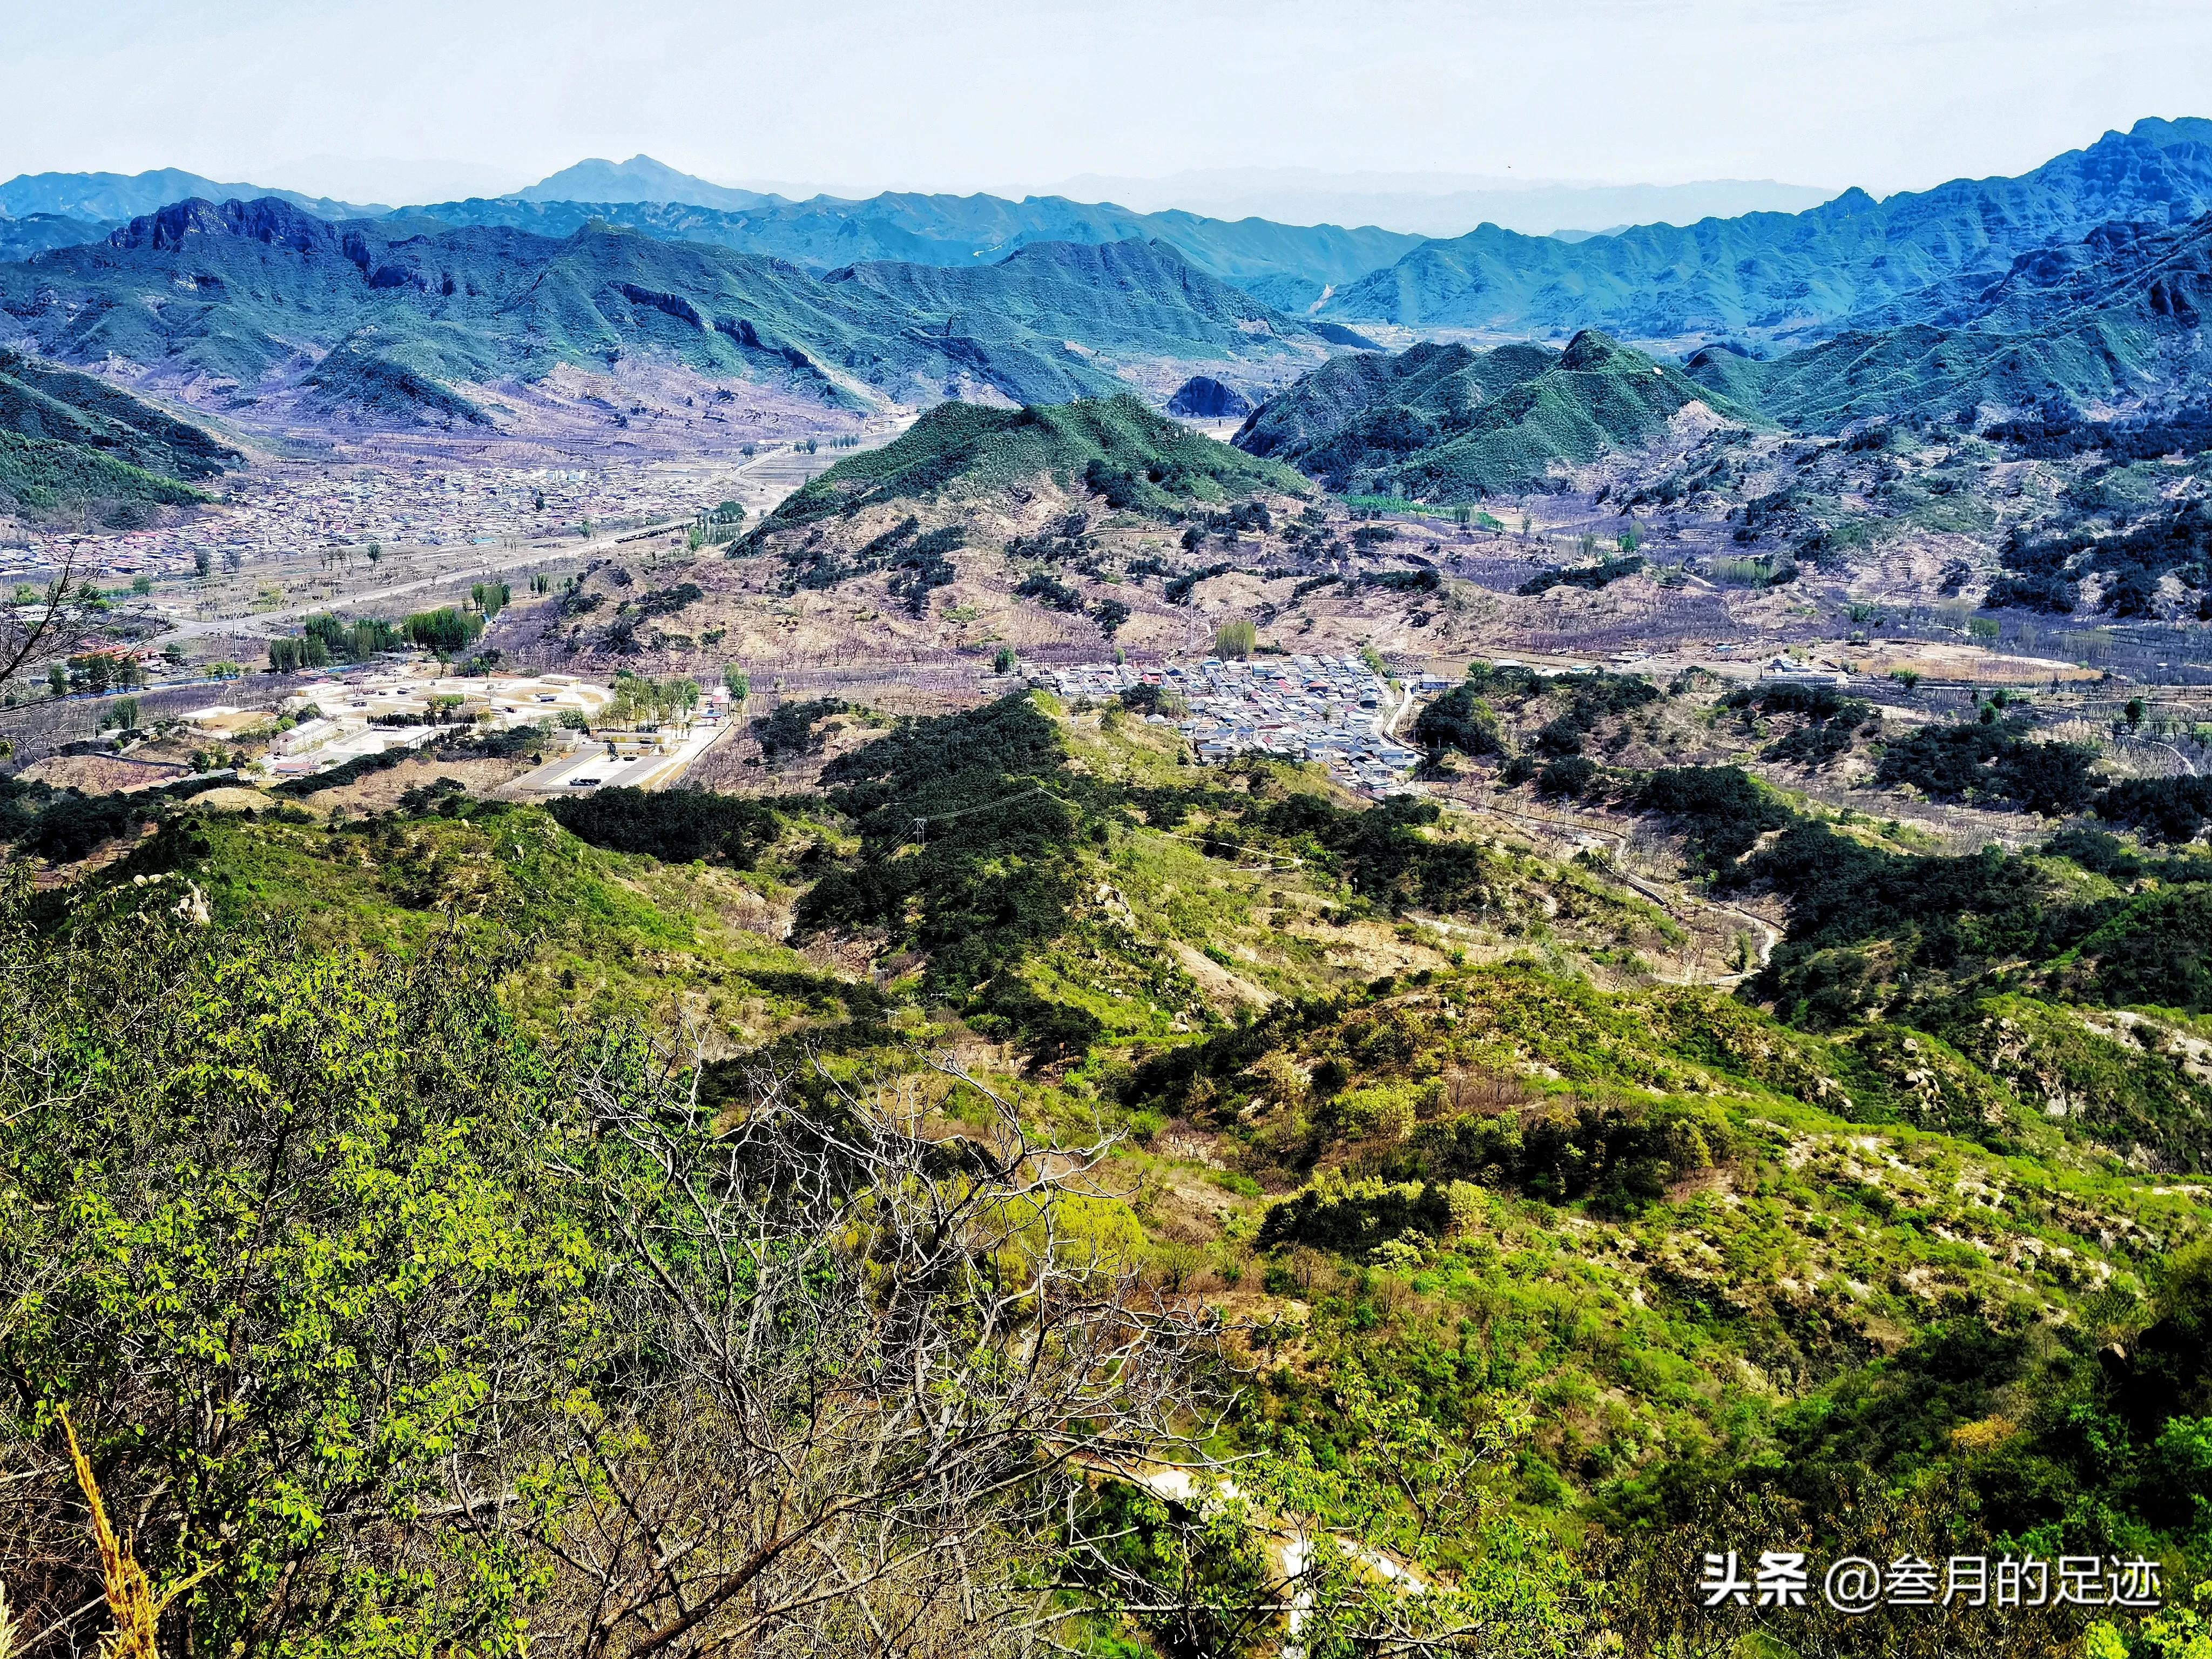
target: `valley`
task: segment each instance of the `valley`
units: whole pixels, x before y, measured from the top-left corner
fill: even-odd
[[[1574,239],[1239,223],[1035,197],[787,198],[595,161],[507,197],[387,210],[276,191],[146,199],[168,176],[50,175],[1,189],[0,682],[0,1575],[39,1659],[91,1646],[109,1579],[76,1541],[103,1489],[173,1600],[144,1617],[164,1653],[985,1654],[1648,1656],[2195,1656],[2173,1631],[2212,1563],[2212,128],[2149,119],[2020,177]],[[1826,1560],[2074,1563],[2070,1601],[1700,1601],[1698,1565],[1729,1550]]]

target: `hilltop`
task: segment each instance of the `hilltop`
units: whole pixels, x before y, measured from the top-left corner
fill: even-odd
[[[677,170],[641,153],[621,164],[593,157],[562,169],[513,194],[513,199],[526,202],[674,204],[720,210],[740,210],[782,202],[783,198],[761,192],[719,185]]]
[[[949,403],[939,404],[891,444],[846,458],[782,503],[769,524],[796,526],[904,501],[932,501],[944,493],[971,496],[1036,480],[1094,489],[1115,508],[1170,516],[1191,504],[1218,504],[1237,491],[1266,490],[1303,495],[1308,488],[1290,471],[1192,432],[1125,393],[1109,399],[1005,411]]]
[[[1469,501],[1540,482],[1557,463],[1587,463],[1605,453],[1638,447],[1662,433],[1685,409],[1700,403],[1724,419],[1750,419],[1732,398],[1717,394],[1674,367],[1587,330],[1560,350],[1525,343],[1480,353],[1461,345],[1421,344],[1395,356],[1364,354],[1324,364],[1255,411],[1233,441],[1249,453],[1283,460],[1340,492],[1364,492],[1443,502]]]
[[[1202,585],[1243,587],[1261,567],[1277,578],[1342,552],[1346,520],[1296,472],[1194,433],[1128,394],[1016,410],[942,402],[884,447],[848,454],[722,552],[595,561],[532,628],[577,660],[643,666],[705,647],[742,662],[926,664],[968,674],[1006,648],[1018,654],[1180,652],[1210,634],[1223,601]]]

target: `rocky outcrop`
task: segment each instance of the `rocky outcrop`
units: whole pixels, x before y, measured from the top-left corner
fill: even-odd
[[[1194,376],[1186,381],[1172,396],[1166,405],[1168,414],[1185,418],[1203,419],[1241,418],[1249,414],[1253,407],[1249,399],[1233,388],[1208,376]]]

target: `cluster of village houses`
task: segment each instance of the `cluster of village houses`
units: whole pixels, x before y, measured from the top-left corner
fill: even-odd
[[[1176,714],[1148,714],[1150,720],[1176,723],[1203,762],[1218,762],[1246,751],[1261,751],[1322,763],[1337,779],[1358,793],[1374,795],[1405,791],[1419,753],[1388,735],[1391,715],[1403,708],[1398,695],[1364,659],[1297,654],[1242,659],[1210,658],[1194,665],[1149,667],[1099,662],[1054,672],[1054,686],[1063,696],[1103,700],[1148,684],[1172,695]],[[1426,676],[1413,690],[1441,691],[1449,682]]]
[[[185,515],[177,523],[92,535],[64,529],[27,532],[0,548],[0,580],[33,581],[65,567],[90,580],[191,575],[202,562],[216,571],[323,551],[358,558],[373,541],[384,549],[514,544],[533,538],[574,533],[581,526],[690,517],[718,506],[734,487],[726,471],[670,464],[607,469],[441,467],[386,465],[258,471],[210,487],[222,489],[222,504]]]

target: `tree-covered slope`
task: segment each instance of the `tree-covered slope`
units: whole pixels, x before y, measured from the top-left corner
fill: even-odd
[[[1742,994],[1672,980],[1680,930],[1601,858],[1561,863],[1432,800],[1344,805],[1310,771],[1180,765],[1173,733],[1021,693],[946,717],[871,720],[815,794],[752,799],[639,793],[548,811],[461,789],[404,793],[388,811],[164,809],[161,828],[66,895],[0,894],[0,1281],[25,1311],[5,1334],[18,1370],[80,1418],[158,1582],[205,1575],[167,1617],[195,1638],[262,1618],[361,1644],[397,1623],[459,1640],[492,1621],[567,1633],[599,1605],[607,1572],[573,1542],[605,1525],[608,1492],[652,1494],[633,1524],[698,1535],[726,1505],[708,1480],[735,1455],[719,1410],[665,1408],[672,1376],[782,1383],[753,1420],[813,1429],[827,1376],[962,1392],[965,1426],[999,1411],[973,1382],[1048,1360],[1029,1299],[1012,1340],[977,1363],[977,1304],[941,1279],[910,1324],[953,1339],[901,1369],[821,1362],[830,1334],[909,1328],[890,1318],[840,1321],[815,1304],[709,1364],[669,1366],[670,1346],[747,1314],[805,1233],[702,1206],[804,1204],[817,1183],[728,1180],[772,1104],[814,1137],[750,1167],[819,1169],[882,1144],[869,1103],[887,1100],[936,1143],[933,1160],[835,1214],[844,1255],[809,1243],[802,1270],[847,1316],[872,1313],[900,1283],[900,1189],[933,1197],[1053,1162],[1006,1155],[1017,1147],[980,1089],[1018,1105],[1024,1153],[1104,1121],[1119,1137],[1100,1164],[1075,1163],[1085,1203],[984,1231],[979,1294],[1006,1300],[1006,1274],[1065,1238],[1084,1274],[1082,1305],[1127,1289],[1135,1306],[1188,1313],[1235,1385],[1204,1447],[1267,1507],[1187,1504],[1188,1487],[1155,1496],[1080,1467],[1038,1541],[1000,1512],[956,1516],[976,1583],[1050,1586],[1096,1652],[1269,1652],[1292,1592],[1313,1583],[1347,1651],[1410,1631],[1498,1657],[1813,1650],[2002,1657],[2125,1651],[2135,1610],[1896,1603],[1862,1616],[1702,1607],[1683,1592],[1706,1546],[1863,1557],[2148,1558],[2190,1584],[2212,1552],[2203,1041],[2206,929],[2159,920],[2211,887],[2212,860],[2054,839],[2033,853],[1934,857],[1864,817],[1812,817],[1728,768],[1620,775],[1612,793],[1649,844],[1735,901],[1772,897],[1788,934]],[[752,1501],[841,1497],[890,1389],[801,1459],[748,1465]],[[69,1470],[20,1455],[40,1501],[0,1543],[12,1563],[87,1554]],[[756,1557],[662,1547],[618,1559],[690,1589],[709,1638],[753,1617],[745,1596],[707,1599]],[[177,1405],[229,1376],[234,1340],[270,1359],[284,1415],[264,1411],[217,1437]],[[1388,1580],[1279,1579],[1264,1528],[1292,1516]],[[1043,1476],[1066,1413],[1019,1421],[1006,1486]],[[439,1436],[368,1436],[355,1407],[437,1407]],[[98,1604],[96,1583],[24,1574],[39,1619]],[[1625,695],[1623,676],[1552,682],[1542,697]],[[268,1581],[288,1571],[318,1599],[269,1613]],[[0,1417],[13,1447],[47,1431],[35,1401]],[[531,1504],[483,1505],[495,1454]],[[773,1239],[739,1276],[720,1271],[733,1237]],[[1504,671],[1471,682],[1488,699],[1512,695]]]
[[[207,499],[191,481],[205,480],[241,459],[235,450],[208,434],[100,380],[13,353],[0,350],[0,504],[38,518],[90,503],[188,504]]]
[[[94,449],[0,430],[0,507],[34,519],[53,519],[91,504],[192,505],[210,500],[204,492],[171,477],[145,470]]]
[[[938,404],[890,445],[848,456],[787,500],[764,527],[796,526],[903,499],[926,499],[957,488],[977,494],[1046,476],[1101,490],[1115,506],[1171,509],[1186,501],[1218,501],[1237,491],[1307,492],[1305,482],[1284,466],[1206,438],[1153,411],[1132,395],[1008,410],[953,403]]]
[[[237,451],[214,436],[100,379],[0,349],[0,429],[97,449],[140,467],[186,479],[209,477],[241,459]]]
[[[1644,342],[1735,336],[1783,339],[1819,337],[1854,318],[1926,292],[1932,305],[1962,283],[2002,277],[2019,252],[2079,238],[2110,220],[2178,225],[2212,208],[2212,122],[2143,120],[2016,179],[1957,179],[1930,191],[1875,199],[1856,189],[1800,215],[1755,214],[1685,226],[1650,225],[1571,244],[1483,227],[1460,239],[1425,243],[1391,266],[1339,289],[1322,314],[1348,321],[1377,319],[1415,328],[1458,328],[1558,337],[1586,326]]]
[[[1394,357],[1367,354],[1340,358],[1313,371],[1255,411],[1233,441],[1249,453],[1283,460],[1340,491],[1365,491],[1441,501],[1467,501],[1540,480],[1557,461],[1583,461],[1648,441],[1690,403],[1705,402],[1726,416],[1743,417],[1735,401],[1694,381],[1680,370],[1591,331],[1577,334],[1563,352],[1527,343],[1480,353],[1459,345],[1421,344]]]
[[[2033,410],[2057,404],[2078,409],[2123,404],[2188,390],[2201,379],[2209,360],[2202,320],[2212,301],[2212,213],[2173,229],[2123,224],[2104,225],[2078,241],[2022,253],[1999,279],[1968,297],[1948,297],[1929,319],[1844,331],[1818,345],[1763,361],[1723,347],[1706,348],[1691,358],[1686,371],[1698,383],[1780,419],[1820,428],[1876,414],[1944,413],[1984,405]]]

